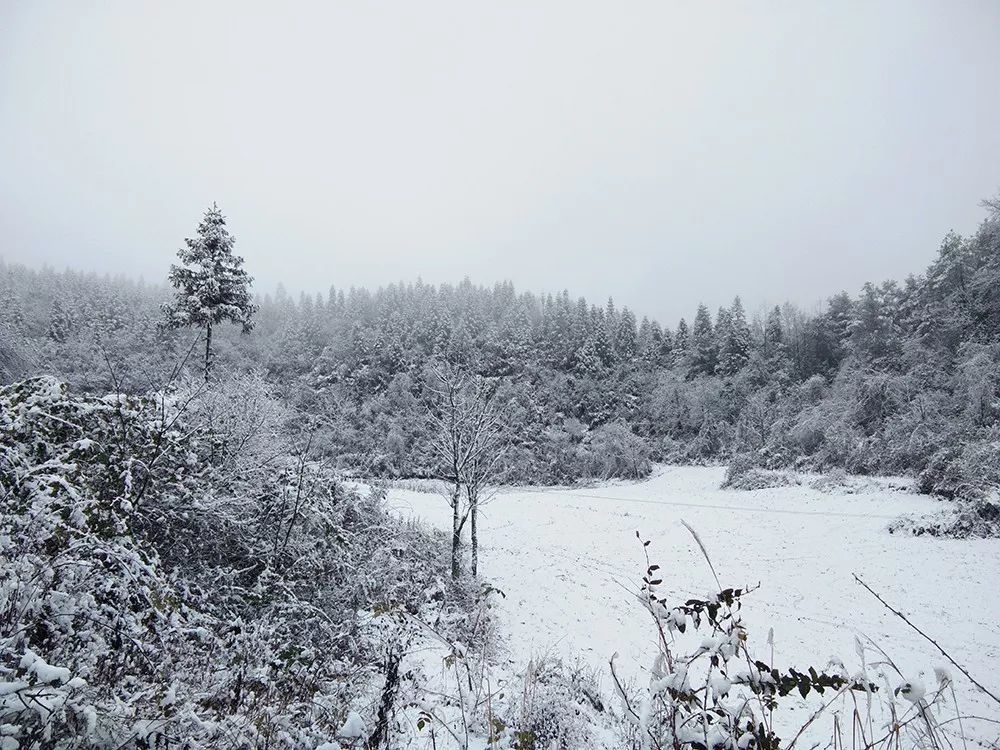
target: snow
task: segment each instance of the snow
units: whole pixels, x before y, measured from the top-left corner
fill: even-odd
[[[39,683],[61,685],[70,681],[72,675],[69,669],[49,665],[40,657],[31,650],[27,650],[20,663],[21,669],[26,669],[28,673],[34,674]]]
[[[840,495],[803,484],[749,492],[719,489],[726,470],[715,467],[662,467],[646,482],[573,488],[518,488],[501,491],[480,514],[480,571],[507,596],[498,602],[500,630],[506,633],[509,664],[517,669],[541,654],[600,669],[607,693],[610,682],[608,661],[617,652],[616,671],[647,685],[655,651],[651,617],[635,596],[647,563],[636,532],[653,541],[647,549],[668,600],[710,596],[718,589],[697,543],[681,522],[690,524],[704,543],[723,586],[761,585],[745,598],[744,616],[754,654],[770,663],[769,628],[773,628],[775,665],[822,668],[833,655],[855,673],[862,666],[855,653],[856,636],[878,643],[906,675],[931,674],[945,661],[934,647],[893,615],[852,579],[855,573],[920,626],[986,686],[1000,691],[1000,599],[995,594],[1000,575],[1000,540],[956,540],[888,534],[887,522],[905,513],[930,513],[940,508],[940,501],[899,490],[898,484],[871,482]],[[392,489],[388,501],[398,513],[450,529],[449,508],[438,494]],[[997,709],[955,670],[955,686],[962,713],[993,717]]]
[[[365,727],[363,721],[358,713],[351,711],[348,715],[344,724],[337,733],[338,737],[345,739],[354,740],[362,737],[365,733]]]

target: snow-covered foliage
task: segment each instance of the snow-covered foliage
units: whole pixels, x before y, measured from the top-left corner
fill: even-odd
[[[800,483],[797,477],[784,471],[765,469],[755,465],[753,457],[736,456],[728,467],[725,480],[721,486],[724,488],[750,491],[795,485]]]
[[[427,363],[441,360],[505,383],[504,399],[514,401],[509,423],[519,439],[506,456],[509,479],[529,483],[564,483],[583,478],[648,474],[650,461],[715,462],[753,453],[761,468],[920,476],[923,492],[970,498],[1000,485],[1000,319],[995,289],[1000,289],[1000,215],[992,208],[987,219],[972,237],[946,236],[937,259],[922,274],[898,283],[866,284],[857,295],[836,294],[814,315],[788,305],[749,316],[738,299],[714,312],[703,305],[689,322],[665,326],[614,304],[598,305],[566,294],[517,293],[508,282],[497,286],[400,284],[373,291],[331,289],[329,295],[292,297],[283,291],[256,299],[255,335],[241,338],[235,326],[215,329],[212,345],[220,373],[258,369],[281,388],[282,399],[322,421],[317,443],[343,466],[393,479],[427,475],[430,461],[426,414]],[[146,390],[196,343],[190,331],[157,331],[168,290],[117,280],[7,266],[0,275],[0,368],[11,377],[53,370],[76,386],[99,391],[115,387],[108,373],[110,362],[127,390]],[[191,252],[232,246],[211,217]],[[195,313],[172,318],[200,325],[211,317],[194,286],[183,294]]]
[[[579,668],[573,669],[558,660],[544,657],[529,662],[524,674],[522,690],[509,720],[512,725],[504,728],[513,748],[579,748],[600,746],[604,731],[613,720],[599,686],[597,676]]]
[[[974,501],[963,501],[936,514],[925,516],[905,516],[891,523],[889,527],[889,532],[920,536],[925,535],[952,538],[1000,538],[1000,502],[996,499]]]
[[[254,324],[253,317],[257,309],[250,291],[252,279],[243,267],[243,259],[233,253],[235,239],[229,232],[221,212],[215,204],[207,211],[198,227],[197,237],[187,239],[184,247],[178,251],[179,264],[172,265],[169,274],[169,281],[175,289],[175,299],[162,307],[169,328],[195,327],[205,329],[204,377],[209,380],[211,366],[213,326],[227,321],[241,325],[243,333],[250,333]]]
[[[437,620],[461,633],[464,592],[446,581],[447,561],[441,540],[385,514],[379,497],[352,492],[308,453],[308,438],[281,431],[275,407],[261,384],[244,379],[206,395],[200,385],[143,395],[73,396],[62,383],[46,376],[0,388],[0,745],[4,749],[92,747],[284,748],[353,747],[366,740],[376,722],[371,703],[385,681],[383,653],[404,646],[412,634],[403,613]]]
[[[870,493],[893,492],[905,493],[918,491],[911,479],[896,477],[881,477],[852,475],[848,474],[842,469],[834,469],[819,475],[813,476],[808,483],[811,488],[827,494],[850,495]]]
[[[180,264],[171,266],[169,278],[177,293],[174,302],[164,307],[168,324],[173,327],[195,326],[204,327],[227,321],[239,324],[246,333],[253,328],[252,316],[256,309],[250,293],[251,279],[242,266],[243,259],[233,254],[235,240],[228,230],[222,212],[214,205],[205,214],[198,228],[197,237],[186,240],[185,245],[178,253]]]

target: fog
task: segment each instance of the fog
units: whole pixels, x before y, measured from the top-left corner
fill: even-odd
[[[667,322],[692,314],[700,300],[714,307],[740,293],[749,310],[788,299],[807,306],[842,289],[922,270],[949,229],[972,232],[984,214],[977,202],[1000,188],[1000,5],[996,1],[929,3],[907,1],[869,3],[322,3],[3,3],[0,12],[0,254],[5,260],[163,279],[176,250],[214,200],[224,210],[259,291],[282,283],[292,292],[406,281],[514,281],[519,288],[614,299]]]

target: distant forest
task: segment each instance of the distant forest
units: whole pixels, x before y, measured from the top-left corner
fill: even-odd
[[[290,418],[309,422],[324,453],[345,469],[385,477],[425,476],[428,471],[427,370],[441,360],[494,379],[513,405],[509,416],[517,442],[506,457],[506,478],[510,482],[563,483],[587,478],[642,477],[654,462],[714,462],[738,459],[758,467],[917,475],[922,490],[951,497],[975,497],[1000,485],[1000,201],[985,201],[989,216],[972,236],[946,235],[937,258],[922,274],[833,295],[816,315],[787,304],[750,319],[739,298],[714,312],[701,305],[691,319],[664,326],[612,301],[598,305],[565,292],[541,295],[517,291],[510,282],[481,287],[467,280],[457,285],[393,284],[376,290],[331,288],[327,295],[262,295],[251,334],[227,325],[215,331],[215,365],[219,375],[252,373],[288,405]],[[169,287],[83,273],[0,264],[0,377],[4,382],[48,371],[86,391],[145,390],[163,385],[173,367],[187,358],[192,378],[198,377],[197,331],[164,329],[162,305],[170,300]]]

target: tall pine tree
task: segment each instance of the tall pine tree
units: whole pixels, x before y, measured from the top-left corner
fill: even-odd
[[[205,329],[206,336],[204,373],[206,381],[210,378],[212,347],[212,326],[228,321],[241,326],[244,333],[249,333],[253,327],[253,316],[257,309],[252,300],[250,290],[252,279],[243,268],[243,258],[233,254],[235,239],[227,230],[225,220],[217,205],[213,204],[199,225],[196,238],[185,239],[186,246],[177,252],[181,263],[170,266],[169,280],[176,290],[175,301],[164,306],[168,327],[196,327]]]
[[[707,307],[703,304],[698,307],[691,333],[690,350],[690,376],[709,375],[714,373],[717,360],[717,347],[710,315]]]

